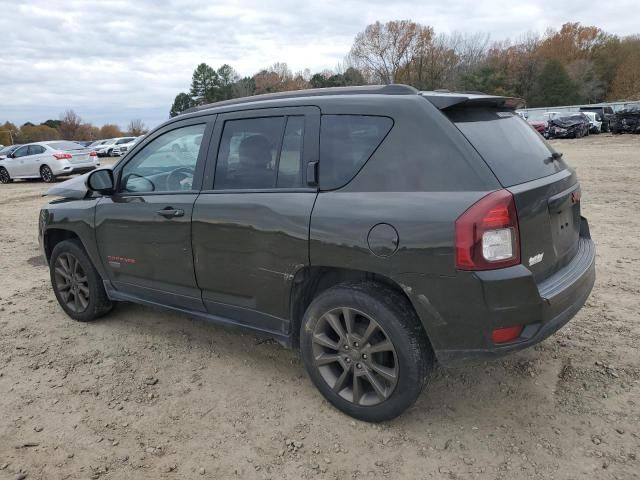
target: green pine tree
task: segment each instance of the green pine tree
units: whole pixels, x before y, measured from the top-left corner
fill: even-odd
[[[546,63],[538,74],[536,83],[528,103],[532,107],[540,107],[570,105],[581,102],[577,84],[571,79],[565,67],[558,60],[551,60]]]
[[[187,93],[181,92],[176,96],[170,111],[170,117],[174,117],[180,114],[193,106],[191,97]]]
[[[202,105],[216,101],[218,98],[220,88],[219,75],[214,69],[205,63],[198,65],[193,73],[190,91],[191,100],[195,106]]]

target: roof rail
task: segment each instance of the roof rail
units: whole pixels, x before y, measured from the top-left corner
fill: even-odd
[[[191,108],[183,112],[183,114],[196,112],[216,107],[234,105],[270,100],[320,96],[337,95],[375,94],[392,95],[414,95],[420,92],[416,89],[408,85],[400,84],[392,84],[388,85],[371,85],[347,87],[334,87],[310,89],[282,92],[263,94],[216,102]]]

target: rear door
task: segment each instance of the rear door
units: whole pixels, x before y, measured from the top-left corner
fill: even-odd
[[[538,280],[545,278],[566,265],[577,252],[580,230],[580,187],[575,174],[549,144],[533,131],[519,116],[512,112],[480,107],[469,107],[452,109],[444,112],[455,124],[477,150],[503,186],[513,194],[518,214],[522,263],[529,268]]]
[[[28,156],[24,158],[24,175],[35,176],[40,176],[40,166],[44,160],[46,149],[41,145],[29,145],[29,152]]]
[[[150,137],[132,157],[114,170],[117,180],[117,194],[102,198],[97,205],[95,221],[97,242],[102,261],[112,283],[120,292],[165,305],[192,310],[204,310],[199,289],[195,281],[191,232],[191,218],[194,204],[201,186],[208,142],[215,116],[208,116],[172,123]],[[177,140],[186,146],[183,150],[175,151],[170,148]]]
[[[196,202],[193,215],[193,248],[197,281],[202,290],[203,300],[208,312],[257,329],[283,334],[289,331],[289,294],[295,274],[309,263],[308,242],[310,216],[317,193],[317,188],[308,186],[306,177],[307,165],[318,160],[319,124],[319,109],[312,107],[299,107],[237,112],[219,115],[212,140],[203,191]]]

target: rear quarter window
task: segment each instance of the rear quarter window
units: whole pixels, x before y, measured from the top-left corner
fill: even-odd
[[[340,188],[351,181],[375,151],[382,142],[393,126],[393,121],[390,117],[355,115],[323,115],[321,121],[319,178],[321,188],[325,190]]]
[[[534,180],[551,175],[567,168],[566,164],[562,159],[552,160],[553,149],[537,132],[516,114],[510,111],[502,111],[475,107],[454,109],[444,112],[447,116],[470,142],[483,158],[503,186],[507,187]]]

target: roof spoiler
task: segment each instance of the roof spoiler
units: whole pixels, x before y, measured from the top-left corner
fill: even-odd
[[[457,92],[435,91],[423,91],[419,93],[432,103],[437,109],[444,110],[456,106],[483,106],[505,108],[514,110],[525,106],[526,102],[522,98],[488,95],[476,92]]]

